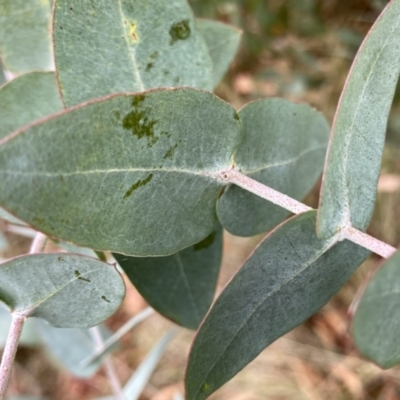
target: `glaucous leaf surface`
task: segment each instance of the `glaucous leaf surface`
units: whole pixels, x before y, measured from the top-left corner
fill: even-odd
[[[0,218],[13,224],[21,225],[25,225],[26,224],[22,221],[16,218],[12,215],[6,211],[2,208],[0,208]]]
[[[7,249],[9,245],[7,238],[5,236],[1,230],[0,232],[0,252],[1,252]]]
[[[222,227],[218,224],[211,234],[202,241],[175,254],[165,257],[138,258],[115,254],[114,255],[119,264],[140,293],[155,310],[180,325],[190,329],[197,329],[209,308],[213,299],[219,273],[222,256]]]
[[[138,92],[157,87],[185,86],[211,90],[213,81],[212,61],[203,38],[197,27],[192,11],[185,0],[148,0],[144,3],[140,0],[120,0],[116,1],[102,0],[94,2],[90,0],[56,0],[53,27],[55,57],[58,79],[64,102],[68,106],[87,100],[118,92],[134,91]]]
[[[275,98],[256,101],[245,106],[239,113],[242,124],[242,137],[234,158],[235,168],[254,179],[297,200],[302,200],[315,184],[322,171],[329,134],[329,127],[325,119],[319,112],[304,104],[295,104],[282,99]],[[236,236],[252,236],[271,229],[284,220],[290,213],[286,210],[263,199],[235,185],[230,185],[217,202],[217,215],[225,229]]]
[[[197,19],[197,24],[207,46],[212,60],[213,68],[213,86],[216,87],[222,79],[234,57],[239,46],[242,34],[241,30],[229,25],[216,21],[201,19]]]
[[[383,368],[390,368],[400,363],[400,338],[399,334],[400,324],[400,252],[396,252],[394,256],[387,260],[374,275],[368,284],[362,296],[353,319],[351,328],[354,341],[361,354],[368,358]]]
[[[369,254],[366,250],[348,241],[336,243],[332,240],[321,240],[316,237],[315,230],[316,210],[294,217],[281,225],[263,240],[236,275],[229,283],[215,303],[201,326],[193,345],[189,360],[186,378],[186,400],[200,400],[206,398],[231,378],[258,355],[268,345],[304,321],[318,310],[337,292]]]
[[[36,318],[33,322],[47,349],[52,357],[71,373],[75,376],[83,378],[87,378],[93,375],[101,366],[101,359],[88,365],[83,365],[83,361],[94,353],[95,346],[92,340],[88,329],[76,328],[56,328],[51,326],[44,321]],[[106,331],[108,336],[110,334],[106,328],[102,326],[102,331]]]
[[[8,134],[25,125],[34,121],[63,109],[63,105],[59,93],[54,73],[50,72],[33,72],[21,76],[13,80],[0,88],[0,139]]]
[[[101,262],[97,260],[79,255],[60,253],[50,253],[48,254],[32,254],[15,258],[0,264],[0,299],[12,312],[16,312],[27,317],[37,317],[45,319],[54,326],[63,327],[90,327],[98,324],[114,313],[122,301],[125,294],[123,279],[113,266]]]
[[[51,9],[49,0],[1,0],[0,5],[0,54],[6,69],[16,74],[20,74],[37,70],[48,71],[53,69],[53,64],[51,51],[50,26]]]
[[[71,109],[25,128],[0,142],[0,205],[47,235],[98,250],[109,250],[119,253],[142,256],[168,255],[199,242],[211,233],[216,222],[215,205],[224,184],[215,178],[222,169],[229,168],[240,131],[239,117],[232,107],[210,93],[189,89],[165,89],[137,95],[127,94],[116,95]]]
[[[317,225],[317,234],[321,237],[330,237],[345,227],[350,225],[358,229],[365,231],[369,224],[374,207],[388,117],[400,70],[400,0],[393,0],[388,5],[370,31],[359,50],[350,72],[335,115],[323,179]]]

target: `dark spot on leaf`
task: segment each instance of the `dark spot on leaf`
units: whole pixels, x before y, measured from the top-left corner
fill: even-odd
[[[110,303],[110,300],[107,299],[106,296],[102,295],[104,296],[101,296],[102,299],[107,302]]]
[[[58,261],[64,261],[64,258],[60,256],[58,257]]]
[[[148,146],[151,147],[157,142],[158,138],[154,134],[154,126],[158,121],[154,120],[150,120],[148,116],[146,115],[146,111],[140,108],[145,98],[145,95],[137,95],[132,98],[132,102],[133,110],[124,117],[122,125],[124,129],[131,130],[133,135],[137,136],[139,140],[140,138],[146,137],[148,141]]]
[[[129,34],[133,41],[137,42],[139,38],[138,37],[137,30],[137,26],[135,22],[131,22],[129,28]]]
[[[37,217],[33,217],[33,222],[37,224],[43,224],[44,222],[45,221],[41,218]]]
[[[146,68],[146,72],[150,71],[153,67],[158,56],[158,51],[154,52],[149,56],[149,60],[147,65]]]
[[[63,30],[63,28],[64,27],[60,26],[60,29]]]
[[[194,245],[193,248],[194,251],[199,251],[205,249],[209,247],[214,243],[216,235],[216,232],[212,232],[212,233],[200,242]]]
[[[190,37],[191,31],[188,18],[172,25],[169,31],[170,36],[171,38],[170,45],[173,45],[176,41],[181,40],[185,40]]]
[[[233,114],[234,118],[234,119],[239,121],[240,119],[239,114],[234,110]]]
[[[125,194],[124,197],[124,199],[129,198],[133,192],[134,191],[138,188],[144,186],[149,182],[150,182],[153,176],[153,174],[150,174],[148,177],[143,180],[140,180],[133,184]]]
[[[73,11],[73,8],[72,7],[68,8],[72,11]]]
[[[83,277],[78,270],[75,270],[74,272],[76,277],[80,280],[81,280],[88,282],[92,282],[88,279]]]
[[[164,156],[163,159],[172,159],[176,148],[178,147],[178,144],[174,144],[176,145],[170,147]]]
[[[153,68],[154,64],[155,63],[148,63],[146,67],[145,71],[148,72]]]

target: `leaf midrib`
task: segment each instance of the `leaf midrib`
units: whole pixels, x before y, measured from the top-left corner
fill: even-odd
[[[249,315],[242,323],[236,331],[232,338],[223,350],[210,368],[208,372],[203,381],[207,381],[207,379],[213,370],[215,366],[219,361],[223,355],[233,342],[239,333],[252,317],[256,312],[263,304],[267,299],[277,292],[281,290],[282,287],[287,285],[288,283],[292,281],[312,264],[327,251],[337,242],[336,237],[334,237],[326,243],[326,248],[324,245],[323,251],[318,252],[315,257],[308,262],[306,262],[305,266],[296,273],[286,280],[280,285],[270,292],[265,295],[255,308]],[[194,398],[196,398],[201,389],[201,385],[195,394]]]

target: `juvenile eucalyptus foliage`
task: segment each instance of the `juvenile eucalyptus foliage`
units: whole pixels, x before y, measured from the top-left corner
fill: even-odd
[[[349,75],[335,118],[329,143],[329,127],[325,118],[312,107],[279,99],[261,99],[244,106],[239,112],[211,92],[223,77],[239,46],[241,31],[218,22],[196,19],[185,0],[98,0],[55,0],[50,18],[50,1],[4,1],[0,4],[0,53],[6,70],[20,76],[0,87],[0,206],[7,211],[0,215],[8,219],[16,218],[48,236],[70,253],[24,255],[0,264],[0,298],[13,315],[42,318],[54,326],[74,328],[70,335],[39,322],[37,331],[69,369],[79,376],[89,376],[100,364],[100,359],[89,365],[79,364],[79,353],[89,357],[94,350],[86,328],[100,323],[117,310],[125,292],[123,280],[115,268],[96,258],[109,250],[144,298],[163,316],[188,329],[199,329],[190,354],[185,382],[187,400],[205,399],[254,359],[264,348],[319,310],[342,286],[369,254],[365,248],[341,238],[349,226],[366,231],[373,208],[388,114],[400,68],[400,0],[391,1],[363,43]],[[400,338],[393,333],[384,344],[386,329],[397,333],[400,319],[398,302],[399,260],[398,253],[384,265],[365,290],[351,327],[360,352],[386,368],[400,363]],[[287,220],[289,212],[229,182],[229,173],[233,171],[301,202],[321,175],[327,150],[320,207]],[[222,228],[243,237],[271,230],[212,305],[222,256]],[[154,349],[125,387],[124,393],[137,399],[173,333],[169,333]],[[21,25],[21,12],[29,11],[33,17]],[[67,356],[61,349],[68,342],[73,350]]]

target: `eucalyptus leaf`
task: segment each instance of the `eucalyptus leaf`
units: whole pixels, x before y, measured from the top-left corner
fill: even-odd
[[[315,184],[322,171],[329,134],[329,127],[324,117],[315,110],[304,104],[295,104],[282,99],[275,98],[256,101],[245,106],[239,113],[242,124],[242,136],[240,144],[234,157],[235,168],[252,178],[278,191],[298,200],[302,200]],[[236,236],[252,236],[270,230],[285,219],[290,213],[286,210],[263,199],[235,185],[231,185],[225,191],[217,203],[217,211],[218,217],[225,229]]]
[[[178,332],[174,329],[170,331],[162,338],[156,344],[146,356],[145,358],[128,381],[123,389],[123,392],[126,398],[130,400],[137,400],[143,391],[166,349],[167,346],[176,334]]]
[[[94,259],[83,256],[63,253],[50,253],[48,254],[32,254],[14,258],[0,265],[0,299],[12,312],[29,317],[39,317],[44,319],[54,326],[63,327],[89,327],[98,324],[114,313],[122,301],[125,293],[123,279],[114,267]]]
[[[353,338],[357,347],[362,354],[383,368],[390,368],[400,363],[400,339],[399,335],[400,323],[400,252],[396,252],[394,256],[385,261],[369,282],[363,294],[359,303],[351,325],[351,329]]]
[[[172,255],[164,257],[137,258],[114,254],[116,259],[130,280],[144,298],[156,311],[180,325],[190,329],[197,329],[209,308],[213,300],[222,258],[222,227],[218,224],[211,234],[201,242]]]
[[[202,19],[198,19],[197,22],[198,27],[204,39],[209,51],[213,65],[213,84],[215,88],[222,79],[234,57],[239,46],[242,35],[242,31],[232,26],[216,21]]]
[[[3,85],[6,81],[6,80],[1,59],[0,60],[0,85]]]
[[[90,99],[118,92],[137,91],[159,87],[186,86],[211,90],[213,79],[212,62],[206,45],[198,29],[192,12],[186,0],[147,0],[145,4],[140,0],[99,1],[83,0],[79,1],[67,0],[56,0],[55,7],[53,30],[55,58],[58,78],[64,102],[68,106]]]
[[[325,238],[333,235],[350,225],[363,231],[367,228],[372,216],[375,200],[388,117],[400,70],[400,0],[392,0],[375,23],[363,43],[352,66],[335,115],[324,174],[317,224],[317,235]]]
[[[333,239],[321,240],[316,237],[315,230],[316,211],[311,211],[299,215],[287,221],[265,238],[226,287],[209,312],[196,337],[190,355],[186,378],[186,400],[200,400],[206,398],[231,378],[258,355],[268,345],[304,321],[322,307],[342,286],[368,255],[368,251],[348,241],[336,243]]]
[[[0,88],[0,139],[8,134],[25,125],[34,121],[63,109],[54,73],[50,72],[33,72],[17,78]]]
[[[13,224],[21,225],[25,225],[26,224],[22,221],[18,219],[0,207],[0,218]]]
[[[93,375],[101,366],[101,359],[88,365],[83,365],[82,361],[93,354],[96,348],[92,340],[88,329],[76,328],[56,328],[51,326],[44,321],[36,318],[33,322],[35,327],[38,331],[50,354],[57,361],[73,375],[82,378],[87,378]],[[102,325],[102,331],[106,333],[110,337],[110,332]]]
[[[2,0],[0,3],[0,53],[6,69],[14,73],[20,74],[37,70],[41,70],[48,71],[53,69],[50,34],[50,23],[51,9],[49,0]]]
[[[240,133],[239,117],[232,107],[210,93],[189,89],[165,89],[136,95],[119,94],[70,109],[27,127],[0,141],[0,205],[47,235],[101,251],[109,250],[119,253],[142,256],[168,255],[199,242],[211,233],[216,222],[215,207],[217,199],[225,183],[216,179],[221,171],[230,167],[232,154]]]

